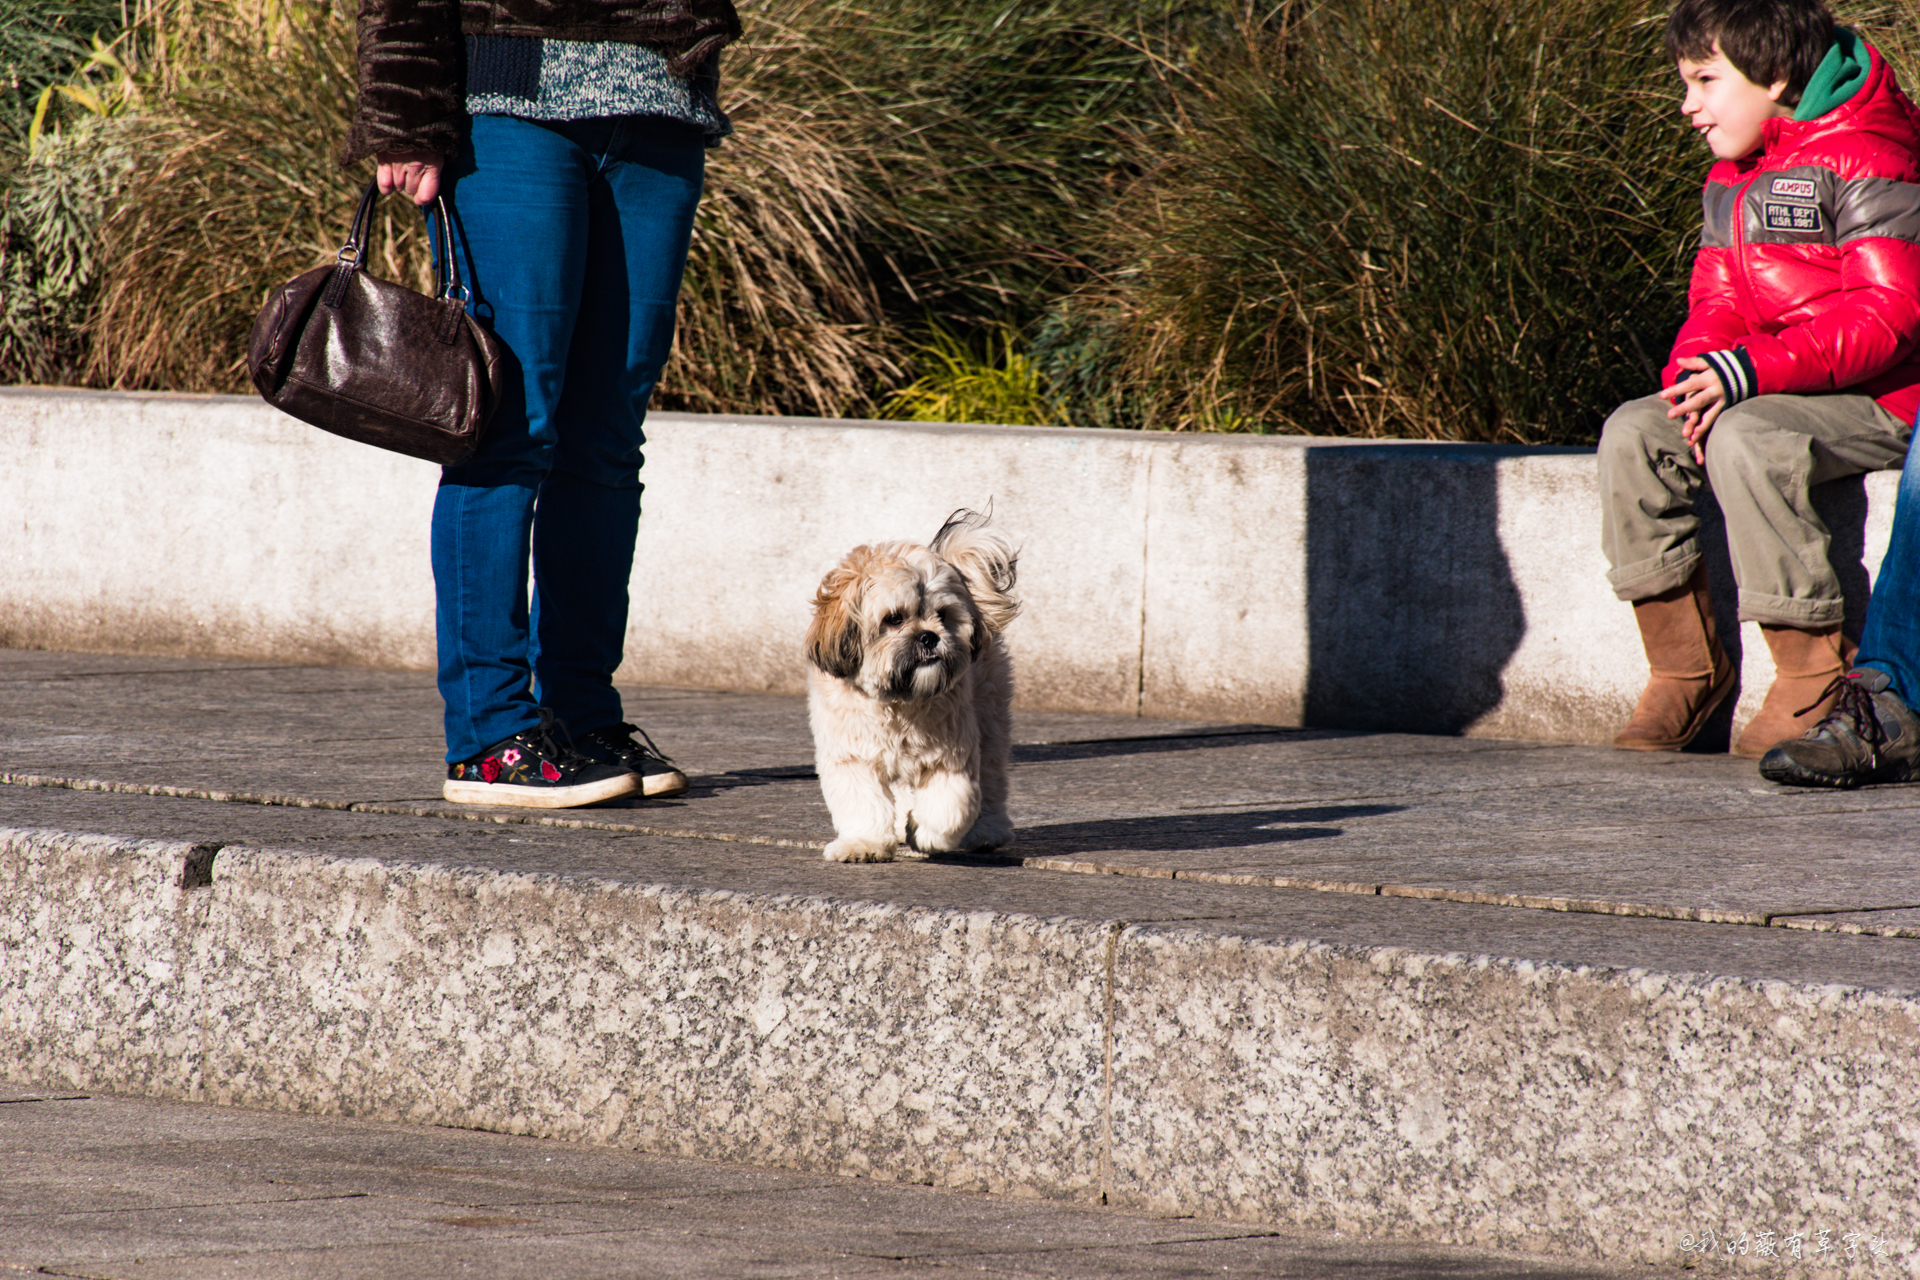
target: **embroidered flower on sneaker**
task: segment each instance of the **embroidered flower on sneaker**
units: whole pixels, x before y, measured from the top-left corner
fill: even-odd
[[[495,782],[501,774],[501,763],[499,759],[491,756],[485,758],[481,763],[481,771],[484,781],[490,784]]]
[[[510,748],[501,753],[500,759],[506,766],[512,766],[519,763],[521,756],[520,750],[514,748]]]

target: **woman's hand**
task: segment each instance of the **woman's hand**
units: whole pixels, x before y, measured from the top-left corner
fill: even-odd
[[[1682,434],[1692,449],[1697,462],[1704,464],[1704,447],[1707,434],[1725,405],[1725,388],[1704,358],[1686,357],[1677,362],[1680,369],[1691,371],[1693,376],[1683,378],[1659,393],[1672,405],[1667,414],[1669,418],[1683,418]]]
[[[429,152],[383,152],[376,155],[378,188],[383,195],[399,189],[421,206],[430,205],[438,197],[443,156]]]

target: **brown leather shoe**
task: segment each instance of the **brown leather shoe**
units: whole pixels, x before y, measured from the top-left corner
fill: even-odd
[[[1700,565],[1685,585],[1632,605],[1652,673],[1628,723],[1612,741],[1616,748],[1649,751],[1678,751],[1689,743],[1732,690],[1736,671],[1718,641],[1705,567]]]
[[[1761,628],[1776,667],[1776,675],[1761,708],[1739,736],[1732,749],[1734,755],[1757,759],[1780,743],[1800,738],[1821,722],[1834,705],[1837,678],[1848,672],[1856,646],[1842,635],[1838,624],[1818,631],[1762,624]]]

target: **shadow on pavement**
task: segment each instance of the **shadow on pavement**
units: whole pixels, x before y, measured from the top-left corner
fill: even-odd
[[[1050,743],[1016,743],[1011,750],[1013,763],[1042,763],[1207,749],[1214,749],[1279,741],[1310,741],[1359,736],[1350,731],[1291,729],[1262,726],[1225,726],[1218,729],[1191,734]]]
[[[1019,833],[1019,851],[1028,857],[1043,849],[1065,852],[1104,850],[1175,852],[1241,848],[1339,836],[1345,832],[1340,826],[1314,825],[1401,812],[1404,805],[1337,805],[1192,815],[1163,815],[1118,819],[1107,819],[1023,827]]]

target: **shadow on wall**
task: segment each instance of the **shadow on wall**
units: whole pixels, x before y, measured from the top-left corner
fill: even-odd
[[[1498,534],[1498,459],[1521,451],[1475,446],[1395,444],[1315,447],[1306,456],[1309,655],[1304,721],[1309,726],[1443,734],[1461,733],[1503,700],[1502,672],[1526,632],[1525,612]],[[1408,466],[1412,454],[1424,465]]]
[[[1498,459],[1537,451],[1475,446],[1393,444],[1314,447],[1307,451],[1307,549],[1309,649],[1304,723],[1313,727],[1447,734],[1462,733],[1502,702],[1502,673],[1526,633],[1526,613],[1499,535]],[[1870,593],[1864,560],[1867,505],[1863,476],[1817,486],[1812,500],[1832,534],[1830,557],[1847,598],[1846,632],[1857,639]],[[1707,564],[1721,638],[1737,667],[1743,656],[1737,602],[1721,513],[1710,492],[1701,494],[1699,543]],[[1727,751],[1737,690],[1688,749],[1709,752]]]
[[[1846,607],[1843,632],[1856,641],[1863,629],[1872,580],[1865,566],[1866,525],[1868,513],[1865,475],[1856,475],[1816,486],[1810,491],[1814,508],[1828,527],[1831,537],[1829,557],[1845,595]]]

